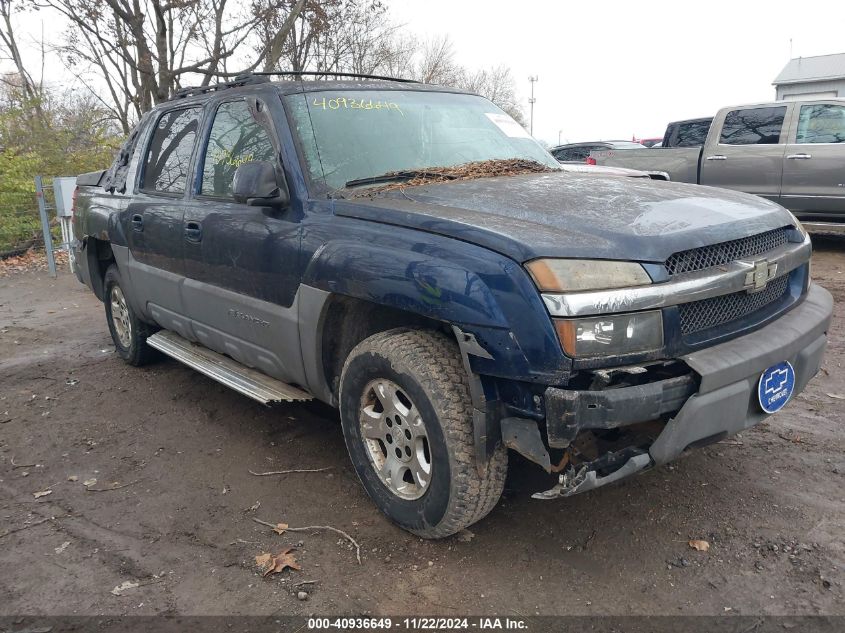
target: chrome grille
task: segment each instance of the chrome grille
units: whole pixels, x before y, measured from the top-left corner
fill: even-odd
[[[691,272],[725,264],[737,260],[761,254],[788,243],[788,231],[790,227],[783,227],[752,236],[699,248],[683,251],[673,254],[666,260],[665,265],[670,275]]]
[[[744,291],[683,304],[679,306],[682,333],[685,335],[703,330],[735,320],[751,314],[778,300],[787,292],[789,275],[784,275],[771,281],[765,289],[759,292],[750,294]]]

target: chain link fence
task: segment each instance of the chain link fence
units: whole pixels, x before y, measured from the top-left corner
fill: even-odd
[[[34,185],[31,191],[9,190],[4,190],[0,182],[0,258],[19,255],[34,247],[43,247],[44,241],[40,220],[36,195]],[[55,208],[55,201],[50,179],[45,179],[44,188],[45,202],[49,208]],[[54,243],[61,241],[61,231],[57,220],[54,214],[50,214],[50,230]]]

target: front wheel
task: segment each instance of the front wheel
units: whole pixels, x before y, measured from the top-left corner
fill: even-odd
[[[424,331],[393,330],[374,335],[356,346],[346,360],[340,380],[340,412],[345,441],[358,476],[368,493],[380,510],[401,527],[425,538],[440,538],[453,534],[485,517],[499,501],[504,485],[507,467],[507,451],[500,445],[480,475],[476,463],[473,437],[472,408],[466,373],[456,344],[442,334]]]
[[[156,357],[156,351],[145,344],[147,337],[153,333],[152,327],[140,320],[128,302],[124,293],[122,279],[117,266],[111,265],[106,272],[104,280],[105,294],[105,311],[108,325],[116,351],[121,358],[131,365],[138,366],[148,363]]]

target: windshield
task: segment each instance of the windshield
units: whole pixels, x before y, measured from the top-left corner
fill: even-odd
[[[520,159],[534,161],[551,168],[559,168],[557,161],[508,115],[484,98],[472,95],[417,91],[362,91],[348,90],[312,92],[286,96],[287,102],[312,180],[325,183],[332,190],[343,188],[348,182],[371,178],[394,172],[409,171],[438,167],[451,167],[472,162],[502,159]]]

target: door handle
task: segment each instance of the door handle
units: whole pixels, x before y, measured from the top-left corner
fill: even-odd
[[[720,161],[726,160],[727,157],[723,155],[713,155],[706,157],[705,161],[706,160],[708,161],[715,160],[722,160]]]
[[[131,223],[133,230],[140,232],[144,231],[143,230],[143,216],[140,214],[136,214],[131,217]]]
[[[798,153],[800,154],[795,154],[787,155],[787,159],[794,160],[802,160],[811,159],[812,155],[804,153]]]
[[[184,231],[186,239],[193,242],[198,242],[202,240],[202,228],[199,222],[190,221],[186,223]]]

